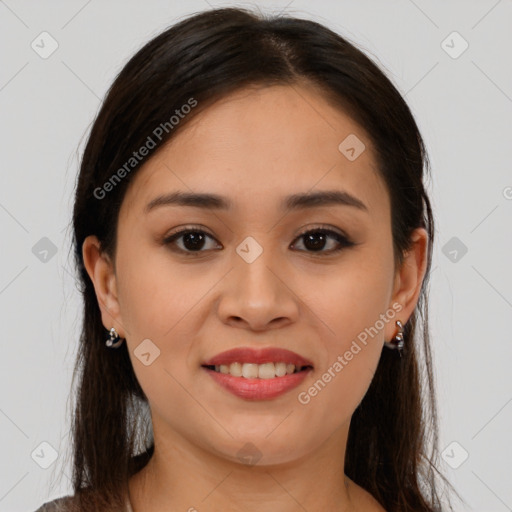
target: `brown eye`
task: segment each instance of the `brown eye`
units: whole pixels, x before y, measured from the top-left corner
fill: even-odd
[[[316,228],[303,232],[295,240],[303,240],[304,249],[299,249],[304,252],[315,253],[328,255],[342,250],[342,249],[356,245],[346,236],[331,229],[323,228]],[[162,243],[169,246],[174,251],[190,255],[197,254],[211,250],[222,248],[221,244],[208,247],[208,238],[212,241],[217,242],[213,236],[201,229],[186,228],[171,234],[164,239]],[[297,248],[296,243],[291,246]]]
[[[297,238],[297,240],[303,239],[304,240],[303,244],[307,252],[328,253],[333,253],[341,250],[344,248],[356,245],[342,234],[329,229],[321,229],[317,228],[301,233]],[[328,250],[324,250],[327,244],[331,246]],[[329,239],[333,240],[336,242],[328,244]]]
[[[200,230],[184,229],[173,234],[167,237],[163,240],[164,245],[176,246],[173,249],[182,252],[204,252],[203,249],[207,250],[212,248],[205,248],[207,239],[215,240],[212,236],[205,232]],[[176,242],[181,239],[182,247],[176,245]]]

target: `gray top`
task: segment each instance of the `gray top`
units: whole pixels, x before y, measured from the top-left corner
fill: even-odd
[[[39,508],[34,512],[69,512],[73,511],[73,496],[65,496],[45,503]],[[127,499],[126,504],[126,512],[133,512],[133,510],[129,499]]]
[[[45,503],[39,508],[34,512],[64,512],[70,509],[70,506],[72,502],[72,496],[65,496],[67,497],[62,497]]]

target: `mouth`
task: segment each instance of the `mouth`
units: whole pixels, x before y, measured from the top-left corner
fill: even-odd
[[[289,362],[279,361],[281,362],[270,362],[261,364],[253,363],[248,363],[234,362],[230,364],[212,365],[201,365],[205,368],[218,373],[249,379],[266,379],[279,378],[313,369],[313,365],[304,365],[298,366]]]
[[[224,352],[206,361],[201,365],[214,381],[224,389],[245,400],[267,400],[275,398],[284,394],[301,384],[313,369],[313,365],[311,361],[289,350],[269,347],[256,349],[247,347],[234,349]]]
[[[208,360],[202,362],[202,366],[213,371],[224,374],[229,374],[235,377],[271,379],[269,378],[282,377],[303,371],[309,368],[313,369],[313,362],[292,351],[285,349],[273,347],[260,348],[244,347],[240,347],[220,353]]]

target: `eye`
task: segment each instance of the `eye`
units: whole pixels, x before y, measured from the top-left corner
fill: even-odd
[[[302,232],[295,240],[304,239],[303,245],[306,247],[306,252],[326,254],[334,253],[355,245],[349,238],[342,234],[331,229],[319,227]],[[171,247],[174,251],[188,254],[204,252],[215,249],[215,243],[213,247],[207,247],[207,239],[216,241],[214,237],[210,235],[205,231],[201,229],[189,227],[171,234],[164,239],[162,243]],[[329,240],[331,240],[331,248],[324,250]],[[292,247],[296,248],[296,244],[292,244]],[[223,248],[219,244],[216,248]],[[181,245],[177,242],[181,242]]]
[[[329,254],[340,251],[346,247],[350,247],[356,245],[348,237],[331,229],[323,228],[317,228],[311,229],[300,234],[297,238],[297,240],[304,239],[303,245],[308,249],[308,252]],[[325,248],[326,244],[329,239],[331,239],[331,247],[329,250],[322,250]]]
[[[174,250],[178,252],[190,253],[197,252],[205,252],[201,250],[204,248],[206,239],[216,240],[210,235],[203,230],[188,228],[187,229],[183,229],[170,235],[163,240],[163,244],[176,247],[170,247]],[[183,247],[176,246],[176,242],[180,240],[182,238]]]

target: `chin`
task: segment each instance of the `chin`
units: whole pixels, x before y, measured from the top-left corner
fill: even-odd
[[[266,429],[256,433],[252,427],[250,435],[246,434],[237,436],[233,439],[225,440],[222,446],[217,445],[214,450],[218,455],[233,462],[248,466],[272,466],[293,463],[307,454],[307,447],[303,445],[302,449],[297,449],[301,441],[289,436],[289,429],[283,429],[282,433],[275,432],[270,435],[268,435],[271,430]],[[311,450],[315,449],[312,443]]]

